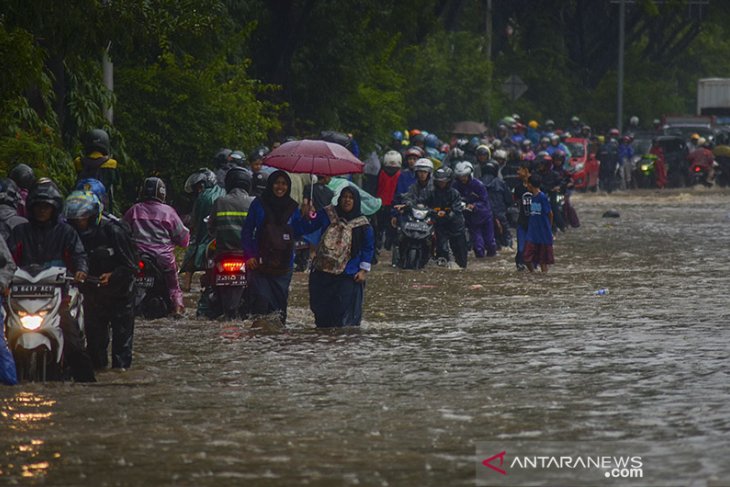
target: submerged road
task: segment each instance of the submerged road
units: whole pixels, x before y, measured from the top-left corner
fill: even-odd
[[[561,441],[580,449],[583,442],[643,441],[653,445],[693,445],[700,454],[694,457],[692,486],[730,486],[730,325],[730,190],[689,189],[576,196],[574,200],[583,226],[556,237],[555,264],[546,275],[515,272],[511,250],[489,261],[471,261],[466,272],[433,267],[420,272],[397,271],[378,264],[367,282],[363,327],[349,331],[314,330],[307,306],[306,275],[295,275],[288,328],[251,328],[250,323],[167,319],[136,323],[134,367],[126,373],[102,372],[96,385],[34,384],[0,388],[0,484],[57,485],[468,486],[475,484],[479,468],[478,442],[502,441]],[[685,466],[680,456],[668,455],[654,474],[664,477]],[[619,210],[621,219],[601,218],[607,209]],[[608,295],[593,294],[606,287]]]

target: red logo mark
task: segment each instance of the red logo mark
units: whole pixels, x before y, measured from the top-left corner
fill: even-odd
[[[504,458],[506,454],[506,451],[503,451],[483,461],[482,464],[487,467],[503,475],[507,474],[506,470],[504,470],[491,464],[492,461],[499,458],[499,464],[501,467],[504,463]]]

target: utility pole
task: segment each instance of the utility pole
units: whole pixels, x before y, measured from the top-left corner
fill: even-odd
[[[618,80],[617,93],[617,121],[616,125],[620,133],[623,133],[623,129],[622,125],[623,119],[623,98],[624,76],[625,20],[625,0],[620,0],[619,7],[619,35],[618,58],[618,71],[617,76]]]
[[[113,64],[110,58],[109,53],[111,45],[111,41],[110,41],[103,53],[102,63],[103,73],[103,81],[106,88],[113,93]],[[113,123],[113,108],[110,106],[105,108],[105,117],[111,126]]]

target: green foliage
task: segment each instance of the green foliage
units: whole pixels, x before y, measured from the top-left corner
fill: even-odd
[[[484,121],[489,117],[492,68],[484,48],[483,37],[467,32],[458,32],[450,33],[439,31],[428,37],[423,45],[412,46],[403,51],[401,70],[406,76],[406,85],[404,89],[407,103],[407,115],[410,126],[422,128],[446,135],[455,121],[470,120]]]

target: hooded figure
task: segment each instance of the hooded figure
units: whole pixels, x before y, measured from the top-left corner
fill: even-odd
[[[463,162],[457,165],[455,172],[457,179],[454,184],[454,188],[460,193],[462,200],[466,205],[465,219],[471,238],[471,242],[477,258],[496,255],[496,242],[494,236],[494,226],[492,210],[487,190],[482,182],[472,177],[471,163]]]
[[[346,187],[340,193],[337,206],[329,206],[318,212],[314,220],[309,224],[317,228],[325,227],[313,264],[314,268],[309,277],[310,307],[315,316],[315,324],[320,327],[357,326],[361,322],[365,280],[371,268],[375,245],[374,231],[362,213],[359,191],[351,187]]]
[[[291,179],[286,172],[277,170],[268,177],[267,186],[263,193],[252,202],[242,229],[241,238],[244,253],[248,259],[246,263],[251,311],[254,315],[278,314],[282,324],[286,323],[289,286],[292,277],[294,257],[294,246],[296,239],[313,230],[305,231],[305,224],[296,202],[291,197]]]

